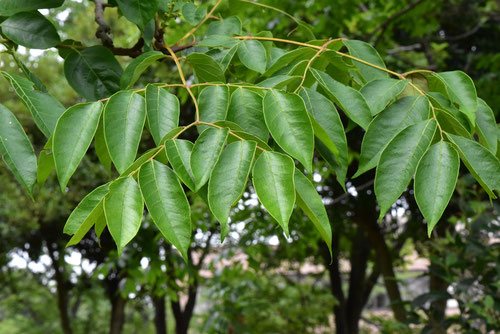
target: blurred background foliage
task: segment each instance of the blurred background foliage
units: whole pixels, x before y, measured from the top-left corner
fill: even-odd
[[[393,333],[444,333],[448,332],[491,333],[500,330],[499,205],[488,201],[486,196],[464,171],[449,208],[430,240],[411,192],[405,193],[393,209],[392,218],[378,226],[375,200],[371,187],[372,174],[348,182],[347,194],[335,182],[330,167],[317,162],[315,179],[327,205],[334,233],[333,260],[316,233],[310,229],[301,215],[294,215],[289,240],[280,234],[269,216],[255,205],[255,198],[248,192],[234,213],[231,231],[227,240],[221,244],[216,220],[209,215],[203,200],[193,195],[191,199],[196,230],[187,265],[160,237],[148,223],[119,258],[107,233],[99,240],[90,235],[79,245],[66,249],[62,228],[71,210],[88,191],[108,178],[108,174],[91,155],[79,169],[67,193],[61,194],[53,177],[40,189],[34,202],[25,196],[4,166],[0,164],[0,333],[253,333],[347,333],[370,332]],[[389,67],[401,72],[422,68],[440,71],[459,69],[468,73],[475,81],[479,96],[491,105],[497,118],[500,102],[500,4],[494,0],[440,0],[370,1],[350,0],[264,1],[257,3],[231,0],[223,1],[216,14],[221,17],[239,16],[246,30],[253,32],[271,31],[274,36],[306,41],[318,38],[343,37],[360,39],[374,44]],[[17,55],[65,106],[78,102],[78,97],[65,81],[61,61],[56,51],[34,52],[19,48]],[[87,45],[97,44],[93,1],[67,1],[64,6],[49,11],[63,38],[78,40]],[[202,14],[214,4],[203,1],[177,1],[178,17],[169,20],[166,31],[166,43],[178,40],[197,20],[182,11],[182,6],[198,5]],[[105,10],[107,23],[112,27],[115,46],[132,47],[141,33],[111,7]],[[25,115],[26,110],[4,79],[0,81],[1,102],[15,112],[41,151],[43,139]],[[151,81],[174,82],[178,76],[172,66],[159,62],[143,76],[141,85]],[[360,135],[354,131],[348,134],[351,158],[354,162],[360,149]],[[18,71],[15,61],[9,54],[0,53],[1,70]],[[184,103],[182,115],[191,115],[193,106]],[[118,57],[123,66],[131,60],[126,57]],[[396,277],[392,282],[382,277]]]

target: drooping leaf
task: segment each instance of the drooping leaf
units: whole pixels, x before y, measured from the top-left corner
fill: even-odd
[[[283,150],[301,162],[308,170],[312,170],[312,161],[314,146],[314,135],[311,123],[302,98],[296,94],[287,93],[274,90],[270,90],[266,92],[263,102],[265,122],[269,131],[276,142]]]
[[[211,174],[208,186],[208,202],[210,209],[221,225],[221,239],[223,240],[229,231],[228,224],[229,215],[231,207],[240,199],[246,186],[256,148],[256,143],[248,141],[238,141],[228,145],[223,151]]]
[[[159,159],[160,154],[163,149],[162,145],[154,148],[150,149],[144,153],[138,158],[122,173],[120,174],[123,176],[127,176],[133,173],[134,173],[138,172],[141,167],[146,163],[156,157],[158,157]]]
[[[244,88],[237,88],[232,94],[227,119],[237,124],[248,132],[267,142],[269,134],[264,120],[262,98],[259,94]]]
[[[311,71],[318,82],[334,101],[346,114],[350,119],[366,130],[372,119],[372,115],[369,107],[363,96],[358,91],[335,80],[325,73],[312,68]]]
[[[142,30],[154,17],[158,9],[158,0],[150,0],[146,1],[136,0],[115,0],[119,8],[123,15],[130,21],[134,23]]]
[[[132,87],[139,78],[143,72],[158,60],[166,57],[162,52],[156,51],[149,51],[144,53],[136,58],[126,67],[120,80],[120,85],[122,89],[127,89]]]
[[[456,134],[466,137],[471,138],[471,134],[455,116],[455,115],[451,113],[447,110],[435,108],[436,119],[443,130],[449,133]]]
[[[383,110],[392,102],[397,98],[400,93],[404,90],[408,83],[408,81],[404,80],[399,80],[388,78],[378,79],[369,82],[361,88],[360,93],[362,94],[371,110],[372,115],[375,116]]]
[[[349,54],[360,59],[385,69],[386,68],[385,64],[380,56],[373,46],[365,42],[357,40],[344,40],[343,43],[349,49]],[[353,64],[357,67],[365,81],[368,82],[377,79],[388,78],[388,73],[382,70],[370,66],[357,61],[353,59]]]
[[[98,187],[88,194],[87,194],[73,211],[66,222],[63,231],[65,234],[72,235],[79,234],[76,239],[71,239],[67,246],[78,243],[96,222],[97,218],[104,219],[102,204],[104,198],[109,190],[109,183],[107,183]]]
[[[187,140],[176,139],[165,141],[165,150],[169,161],[174,171],[179,178],[186,186],[193,191],[195,190],[195,182],[192,170],[190,161],[193,148],[193,143]]]
[[[25,78],[18,75],[2,72],[3,76],[9,81],[18,96],[19,96],[30,112],[37,126],[48,139],[51,136],[53,132],[58,119],[62,115],[65,110],[63,105],[49,94],[34,90],[33,83]]]
[[[315,137],[331,152],[334,157],[333,161],[328,161],[333,163],[332,167],[335,171],[338,182],[344,187],[348,164],[348,152],[347,141],[343,125],[339,115],[333,103],[323,95],[309,88],[301,88],[300,95],[305,102],[306,108],[310,115],[314,131]]]
[[[164,136],[178,126],[180,111],[180,104],[178,98],[163,88],[149,84],[146,88],[145,95],[147,119],[149,130],[155,142],[158,146]]]
[[[193,147],[190,162],[191,167],[194,179],[195,191],[198,191],[202,186],[206,184],[213,169],[222,151],[228,135],[228,129],[212,128],[208,128],[200,134]]]
[[[332,242],[332,234],[330,222],[324,205],[321,197],[316,190],[314,186],[304,174],[298,170],[295,170],[294,178],[295,184],[297,205],[301,208],[314,225],[327,245],[331,254]]]
[[[88,100],[96,100],[107,97],[111,95],[119,90],[119,84],[122,73],[122,68],[109,49],[99,45],[80,50],[74,49],[66,58],[64,64],[64,71],[66,79],[75,91]]]
[[[112,96],[108,101],[104,110],[104,133],[107,147],[111,158],[117,170],[121,173],[134,161],[137,153],[146,116],[144,98],[133,91],[120,91]]]
[[[36,181],[37,171],[37,160],[32,146],[21,125],[12,113],[0,103],[0,155],[17,180],[31,196],[33,188]]]
[[[208,35],[196,45],[200,46],[214,48],[218,47],[231,48],[239,43],[238,42],[238,41],[230,36],[226,35]]]
[[[108,228],[117,246],[119,254],[123,249],[135,236],[139,230],[143,215],[144,203],[139,186],[135,180],[131,177],[127,177],[116,180],[109,186],[109,192],[104,199],[104,212]]]
[[[272,61],[263,76],[268,77],[272,76],[279,71],[293,63],[296,63],[305,60],[310,59],[317,52],[313,49],[304,47],[305,48],[298,48],[287,52],[280,55],[276,60]]]
[[[455,135],[446,133],[446,135],[455,146],[462,160],[472,175],[480,184],[492,199],[497,197],[494,192],[500,190],[500,163],[497,157],[488,150],[478,143],[472,140]]]
[[[225,83],[226,81],[223,70],[219,64],[211,57],[205,54],[199,53],[192,53],[187,56],[188,62],[192,65],[197,79],[199,83],[208,82],[221,82]]]
[[[139,174],[139,183],[148,210],[154,222],[166,240],[176,247],[187,262],[187,252],[190,245],[191,233],[191,216],[189,203],[176,175],[171,169],[156,160],[151,160],[141,167]]]
[[[388,210],[407,188],[415,172],[418,162],[425,153],[429,146],[436,130],[437,124],[435,120],[432,119],[420,122],[406,128],[393,138],[381,154],[380,161],[377,167],[374,187],[377,200],[380,207],[380,215],[379,219],[382,219]]]
[[[254,165],[252,173],[252,181],[259,200],[269,213],[279,224],[283,229],[286,235],[289,235],[288,227],[288,223],[292,213],[296,197],[295,191],[294,176],[295,168],[293,160],[288,156],[280,153],[269,151],[265,151],[259,156]]]
[[[295,75],[292,76],[288,75],[276,75],[262,81],[257,84],[257,86],[262,87],[269,88],[282,89],[288,86],[297,85],[299,84],[301,80],[301,76]]]
[[[418,164],[415,176],[414,186],[415,194],[415,198],[419,208],[427,222],[429,236],[441,217],[450,200],[456,185],[459,171],[460,162],[458,154],[454,148],[448,142],[440,141],[429,148]]]
[[[80,162],[89,148],[97,129],[102,111],[102,104],[99,102],[78,104],[68,109],[59,119],[56,126],[53,137],[53,152],[56,171],[62,191],[65,189],[69,180],[77,168]]]
[[[361,148],[361,154],[359,160],[359,167],[354,178],[375,167],[378,163],[382,152],[388,144],[400,131],[409,126],[429,118],[430,106],[426,97],[422,96],[409,96],[401,99],[390,106],[376,117],[370,124],[364,137]]]
[[[260,41],[256,40],[244,40],[239,43],[237,53],[239,58],[243,65],[248,68],[261,74],[265,72],[267,63],[266,55],[266,51],[263,45]]]
[[[64,0],[11,0],[0,0],[0,16],[10,16],[17,13],[22,12],[27,12],[39,9],[48,8],[53,8],[60,7],[64,2]]]
[[[199,108],[200,120],[206,122],[213,122],[218,121],[225,120],[228,112],[230,95],[229,94],[229,88],[226,86],[206,86],[200,93],[198,99]],[[207,126],[200,126],[199,128],[200,132],[204,130]]]
[[[21,12],[9,17],[0,24],[3,34],[12,41],[19,45],[34,49],[45,49],[53,47],[60,43],[60,38],[55,27],[50,21],[37,11],[31,12]]]
[[[477,131],[480,141],[485,147],[489,148],[492,153],[496,155],[499,137],[497,135],[497,127],[494,113],[484,100],[478,98],[478,107],[476,120],[477,124]]]
[[[438,79],[444,86],[447,94],[451,100],[459,105],[460,111],[466,115],[471,125],[475,124],[476,113],[478,105],[476,89],[472,80],[468,75],[461,71],[448,71],[450,72],[433,73],[433,77]]]

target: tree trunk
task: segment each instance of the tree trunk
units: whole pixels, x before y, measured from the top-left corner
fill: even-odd
[[[348,332],[351,334],[355,334],[359,333],[359,322],[364,305],[364,289],[367,264],[370,252],[370,246],[362,229],[358,227],[356,235],[352,243],[351,254],[351,268],[349,286],[349,291],[346,308]]]
[[[63,250],[57,249],[57,245],[55,246],[49,241],[47,241],[48,254],[51,259],[53,270],[54,268],[54,278],[56,282],[57,298],[57,303],[60,317],[61,329],[64,334],[72,334],[73,332],[71,327],[71,323],[69,315],[69,304],[68,283],[65,278],[63,265],[65,265],[60,261],[64,261]]]
[[[167,334],[167,317],[165,303],[165,297],[163,296],[160,297],[158,296],[154,297],[153,298],[153,302],[155,311],[154,320],[155,327],[156,331],[156,334]]]
[[[127,300],[121,297],[118,292],[112,300],[111,305],[112,306],[111,313],[110,325],[109,334],[122,334],[123,328],[125,321],[125,308]]]
[[[182,309],[179,301],[172,301],[172,309],[174,316],[176,324],[176,334],[188,334],[189,326],[191,319],[193,315],[194,307],[196,303],[197,293],[197,289],[198,287],[195,281],[189,288],[188,296],[188,300],[184,309]]]

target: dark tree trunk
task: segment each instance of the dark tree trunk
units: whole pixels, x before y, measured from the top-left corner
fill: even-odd
[[[365,304],[364,299],[364,291],[365,279],[370,250],[369,244],[362,229],[358,228],[356,235],[352,243],[351,254],[351,267],[348,299],[346,304],[346,308],[348,332],[354,334],[359,333],[359,322],[363,308]]]
[[[112,299],[111,304],[112,307],[111,312],[110,326],[109,333],[112,334],[120,334],[122,333],[125,321],[125,308],[127,300],[123,298],[117,293],[115,297]]]
[[[190,322],[193,315],[194,307],[196,303],[197,294],[197,290],[198,286],[196,281],[189,288],[188,296],[188,300],[183,310],[181,306],[179,300],[175,301],[172,301],[172,309],[174,316],[176,324],[176,334],[187,334],[189,329]]]
[[[165,303],[165,297],[163,296],[155,296],[157,297],[153,297],[153,302],[155,311],[154,320],[155,327],[156,331],[157,334],[167,334],[167,317]]]
[[[60,318],[61,328],[64,334],[72,334],[73,332],[71,327],[71,323],[69,315],[69,282],[66,280],[64,272],[64,258],[63,251],[49,241],[47,243],[48,254],[51,259],[53,269],[54,269],[54,278],[56,282],[57,298],[57,302]]]

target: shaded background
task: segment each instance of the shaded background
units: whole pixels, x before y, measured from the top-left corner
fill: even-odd
[[[103,235],[100,246],[92,234],[75,247],[64,249],[68,238],[62,234],[62,228],[71,210],[88,191],[110,177],[90,154],[78,170],[67,194],[61,194],[53,177],[41,190],[34,203],[26,197],[4,165],[0,163],[0,333],[181,333],[333,333],[381,332],[388,333],[452,332],[485,333],[500,330],[499,268],[499,226],[498,203],[490,203],[484,193],[464,171],[445,215],[430,239],[411,192],[405,193],[393,208],[391,218],[378,225],[375,199],[371,187],[372,173],[348,182],[348,194],[336,185],[331,169],[317,161],[315,176],[332,222],[335,249],[332,260],[315,232],[309,229],[304,216],[295,213],[290,224],[291,239],[284,239],[269,216],[257,206],[251,194],[247,193],[234,213],[231,234],[222,245],[219,240],[219,229],[205,204],[196,197],[191,198],[196,232],[190,252],[191,263],[187,266],[148,222],[119,258],[109,235]],[[269,29],[274,36],[302,40],[343,36],[371,42],[379,51],[389,68],[402,72],[422,68],[438,71],[463,70],[475,80],[478,93],[493,109],[497,118],[500,101],[500,10],[498,1],[424,0],[405,1],[310,1],[261,1],[290,14],[241,1],[224,2],[217,13],[222,17],[239,15],[245,29],[255,33]],[[78,98],[64,79],[61,60],[56,50],[30,51],[20,48],[19,57],[47,86],[50,92],[67,106],[78,102]],[[48,11],[64,37],[79,40],[86,45],[96,45],[93,1],[67,1],[63,7]],[[106,8],[105,17],[112,29],[115,46],[132,47],[141,33],[117,13],[116,8]],[[0,101],[15,112],[40,150],[44,140],[30,122],[25,109],[3,78],[0,82]],[[178,82],[175,67],[157,64],[143,76],[140,86],[149,81]],[[348,133],[352,162],[348,175],[353,175],[360,146],[361,132],[355,130]],[[166,33],[167,42],[174,41],[192,27],[188,24],[172,22]],[[14,60],[8,55],[0,54],[1,70],[17,72]],[[180,115],[192,116],[192,106],[186,101]],[[394,276],[398,279],[387,282],[381,276]],[[125,66],[131,58],[119,57]]]

